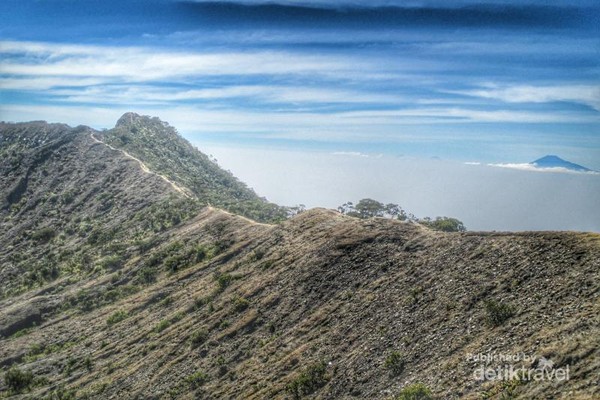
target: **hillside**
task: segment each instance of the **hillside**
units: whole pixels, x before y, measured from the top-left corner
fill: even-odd
[[[261,221],[271,221],[285,219],[286,210],[262,199],[229,172],[222,169],[178,134],[175,128],[155,117],[141,116],[134,113],[127,113],[118,120],[115,128],[96,134],[103,142],[123,150],[143,160],[151,170],[162,174],[185,189],[188,195],[204,204],[208,204],[224,209]]]
[[[545,398],[592,399],[599,396],[600,235],[563,232],[494,233],[443,233],[416,224],[377,218],[363,220],[322,209],[311,210],[276,224],[259,223],[216,207],[212,196],[223,195],[233,208],[237,194],[241,203],[255,201],[250,191],[208,191],[205,185],[221,183],[230,174],[207,169],[204,177],[187,175],[204,167],[204,162],[164,122],[126,113],[114,130],[103,132],[42,123],[0,124],[1,186],[2,202],[0,249],[0,368],[27,383],[19,391],[0,380],[0,398],[155,399],[392,399],[406,387],[417,382],[427,385],[436,399],[468,399]],[[543,355],[556,369],[569,367],[569,381],[479,381],[472,377],[479,365],[467,355],[476,354],[524,354],[537,357],[526,365],[535,369]]]

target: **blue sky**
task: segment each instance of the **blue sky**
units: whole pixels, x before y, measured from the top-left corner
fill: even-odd
[[[131,110],[158,116],[176,126],[183,135],[195,142],[236,146],[391,154],[486,162],[528,162],[549,152],[600,170],[600,6],[594,1],[328,1],[262,1],[220,2],[161,0],[128,1],[6,0],[0,2],[0,15],[6,16],[0,30],[0,119],[10,121],[41,119],[110,128],[121,113]]]

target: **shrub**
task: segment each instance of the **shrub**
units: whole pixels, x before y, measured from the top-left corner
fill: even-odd
[[[156,280],[156,276],[157,272],[155,269],[146,266],[144,267],[138,271],[137,275],[140,281],[146,284],[151,284],[155,282]]]
[[[403,355],[399,351],[394,351],[387,357],[384,364],[384,368],[388,370],[391,374],[395,376],[401,374],[404,369],[405,361]]]
[[[214,277],[217,282],[219,291],[222,291],[230,285],[233,280],[234,279],[232,275],[225,273],[221,274],[218,274]]]
[[[208,331],[207,331],[203,329],[197,331],[192,334],[190,338],[190,342],[192,347],[197,347],[204,343],[208,338],[209,336]]]
[[[394,400],[432,400],[433,398],[430,390],[424,385],[420,383],[416,383],[403,388]]]
[[[508,304],[501,303],[494,300],[489,300],[485,302],[486,318],[487,323],[491,326],[500,326],[507,320],[513,316],[515,312],[514,307]]]
[[[208,297],[200,297],[195,299],[193,308],[194,310],[198,310],[202,308],[206,305],[210,303],[211,303],[212,299],[209,295]]]
[[[300,399],[302,396],[311,394],[326,384],[328,379],[326,373],[326,362],[321,362],[316,364],[312,365],[307,368],[295,379],[286,386],[286,390],[292,395],[294,399]]]
[[[206,374],[202,372],[197,372],[187,377],[186,380],[192,389],[195,389],[201,386],[209,380],[209,376]]]
[[[199,245],[193,251],[195,262],[200,262],[206,259],[211,258],[212,255],[211,250],[203,246]]]
[[[248,300],[242,297],[236,297],[234,301],[234,307],[235,311],[242,311],[248,308],[250,303]]]
[[[84,367],[89,371],[87,372],[91,372],[93,368],[93,363],[91,357],[88,355],[84,360],[83,365],[84,363]]]
[[[113,325],[122,321],[126,319],[129,315],[127,311],[119,310],[112,314],[107,320],[107,325]]]
[[[50,241],[55,235],[55,233],[53,229],[49,227],[44,227],[34,232],[31,237],[33,240],[45,243],[46,242]]]
[[[114,254],[116,255],[112,255],[102,258],[99,263],[100,265],[103,269],[112,270],[118,269],[122,264],[122,258],[118,255]]]
[[[171,325],[171,321],[169,320],[162,320],[155,326],[154,331],[158,333],[160,333]]]
[[[29,371],[22,371],[16,366],[9,369],[5,374],[4,379],[7,386],[12,392],[18,393],[23,391],[31,387],[33,383],[33,374]]]

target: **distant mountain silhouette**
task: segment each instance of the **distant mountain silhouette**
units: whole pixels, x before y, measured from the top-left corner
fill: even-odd
[[[585,172],[592,172],[593,170],[585,167],[565,160],[555,155],[547,155],[530,163],[532,165],[538,168],[563,168],[574,171]]]

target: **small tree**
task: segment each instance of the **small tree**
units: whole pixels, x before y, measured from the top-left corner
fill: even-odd
[[[386,210],[386,206],[382,203],[378,201],[368,198],[366,198],[359,201],[354,208],[355,211],[352,213],[348,213],[348,215],[355,216],[359,218],[364,219],[375,217],[382,217]]]
[[[438,217],[434,220],[428,217],[418,221],[420,223],[434,230],[448,232],[463,232],[467,230],[463,223],[459,220],[455,218],[445,217]]]

